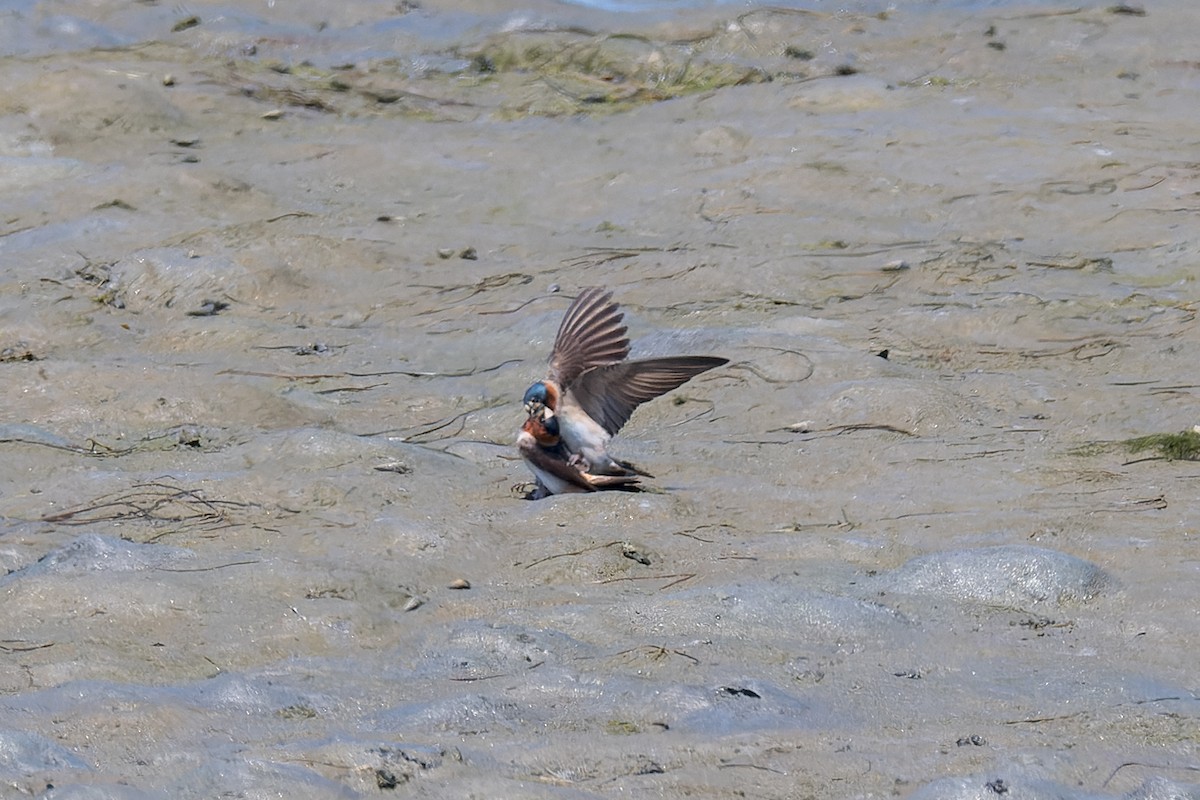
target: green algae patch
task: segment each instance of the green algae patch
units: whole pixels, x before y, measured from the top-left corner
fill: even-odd
[[[491,36],[470,51],[462,53],[478,74],[489,76],[499,84],[506,84],[516,76],[530,93],[525,103],[508,109],[510,113],[546,115],[611,110],[732,86],[770,81],[766,71],[731,58],[708,58],[685,44],[659,42],[634,34],[595,35],[577,31],[514,31]]]
[[[1200,431],[1190,430],[1178,433],[1167,433],[1155,434],[1129,439],[1123,442],[1130,452],[1134,454],[1150,451],[1156,451],[1159,456],[1167,460],[1200,460]]]
[[[1137,460],[1200,461],[1200,429],[1194,429],[1176,433],[1156,433],[1123,440],[1091,442],[1076,447],[1069,451],[1070,455],[1078,457],[1093,457],[1116,451],[1123,451],[1134,455],[1148,454]]]
[[[622,720],[609,720],[605,726],[605,732],[610,735],[633,735],[641,732],[639,727],[633,722]]]

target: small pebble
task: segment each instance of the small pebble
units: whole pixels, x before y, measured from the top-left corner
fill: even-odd
[[[425,601],[421,598],[413,595],[405,604],[402,609],[404,612],[412,611],[423,605]]]
[[[203,437],[199,430],[190,426],[183,426],[177,433],[177,440],[180,445],[196,448],[202,447],[203,442]]]
[[[284,111],[279,109],[274,109],[261,115],[261,118],[265,120],[278,120],[284,116]]]
[[[162,85],[168,87],[175,85],[175,79],[172,74],[168,73],[162,77]]]
[[[214,316],[229,307],[229,303],[221,300],[211,299],[205,299],[202,303],[199,309],[186,312],[188,316],[201,317]]]
[[[448,585],[448,589],[461,590],[471,589],[471,585],[469,581],[463,578],[457,578]]]
[[[621,547],[622,555],[643,565],[649,565],[652,563],[650,558],[639,550],[636,546],[629,542],[622,542]]]
[[[882,271],[887,272],[896,272],[908,270],[910,266],[906,260],[898,259],[887,263],[882,267]]]

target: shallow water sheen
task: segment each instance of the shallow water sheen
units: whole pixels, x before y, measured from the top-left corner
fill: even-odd
[[[890,8],[712,5],[628,15],[559,3],[197,3],[12,3],[0,14],[0,568],[0,795],[55,797],[639,797],[1200,798],[1195,767],[1200,588],[1193,503],[1200,467],[1122,446],[1122,440],[1196,426],[1197,277],[1195,120],[1200,72],[1188,55],[1200,10],[1181,0],[1146,7],[893,3]],[[612,287],[640,355],[720,353],[731,363],[638,410],[612,448],[653,474],[649,492],[521,499],[528,473],[513,451],[524,389],[540,376],[562,313],[582,285]]]

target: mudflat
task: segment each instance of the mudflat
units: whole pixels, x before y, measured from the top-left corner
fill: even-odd
[[[1199,797],[1197,354],[1200,64],[1193,47],[1200,9],[1184,0],[1150,6],[1050,6],[842,13],[728,6],[638,18],[558,6],[279,3],[236,13],[216,4],[22,7],[4,20],[0,125],[0,568],[0,783],[17,796],[431,797]],[[611,448],[656,476],[646,491],[522,499],[530,476],[513,449],[525,388],[540,376],[569,297],[594,284],[614,290],[639,355],[715,354],[732,362],[639,409]]]

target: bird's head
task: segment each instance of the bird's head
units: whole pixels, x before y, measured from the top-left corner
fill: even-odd
[[[524,424],[522,430],[532,435],[538,444],[547,447],[554,447],[560,442],[560,431],[558,421],[556,416],[543,410],[543,413],[531,414]]]
[[[544,381],[538,381],[530,386],[525,393],[523,400],[524,407],[528,414],[532,415],[536,414],[543,409],[556,410],[558,393],[553,385]]]

